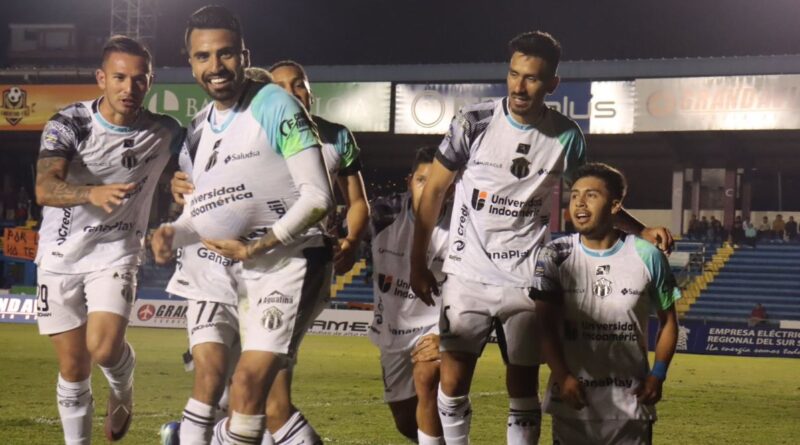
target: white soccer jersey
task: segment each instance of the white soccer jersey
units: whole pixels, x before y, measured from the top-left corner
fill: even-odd
[[[405,193],[376,200],[372,206],[372,226],[373,236],[372,243],[374,295],[374,308],[375,314],[370,332],[371,340],[385,352],[405,350],[415,344],[419,336],[438,324],[441,299],[434,296],[437,302],[436,306],[427,306],[416,297],[410,287],[410,268],[409,257],[413,241],[414,219],[410,194]],[[427,256],[429,266],[437,280],[440,288],[446,277],[442,270],[444,256],[447,251],[449,214],[445,214],[433,230]]]
[[[455,201],[450,229],[451,245],[444,266],[444,271],[470,280],[499,286],[528,287],[532,281],[534,260],[538,249],[547,239],[553,189],[564,174],[569,182],[572,172],[585,161],[585,143],[578,125],[555,110],[547,109],[537,126],[522,125],[513,120],[503,99],[463,107],[455,117],[437,153],[437,159],[450,170],[461,172],[456,182]]]
[[[313,116],[313,121],[318,130],[322,145],[322,153],[325,161],[326,167],[332,180],[335,181],[337,176],[345,176],[352,175],[361,170],[359,157],[360,151],[352,134],[347,127],[337,123],[330,122],[319,116]]]
[[[58,112],[46,125],[42,134],[39,158],[58,157],[69,160],[66,182],[83,185],[98,185],[116,183],[134,183],[135,187],[110,214],[98,207],[89,204],[67,208],[44,207],[42,224],[36,262],[43,270],[59,273],[85,273],[117,266],[139,264],[151,206],[152,197],[158,180],[172,153],[177,153],[183,138],[183,131],[178,122],[165,115],[154,114],[145,109],[141,110],[139,117],[130,127],[121,127],[110,124],[97,111],[101,100],[76,103]]]
[[[665,256],[651,243],[632,235],[625,235],[611,249],[604,251],[590,250],[580,243],[579,234],[551,241],[542,251],[536,263],[534,288],[531,293],[532,298],[563,305],[564,321],[562,336],[564,353],[569,370],[586,388],[586,407],[576,411],[561,401],[553,380],[549,382],[543,409],[555,416],[586,419],[655,419],[655,407],[640,404],[634,394],[635,389],[643,382],[649,371],[647,351],[648,317],[652,311],[669,309],[681,295]]]
[[[320,146],[318,136],[307,115],[298,101],[276,85],[249,82],[238,104],[230,111],[221,126],[213,125],[215,108],[210,103],[200,131],[200,136],[193,162],[192,181],[196,190],[186,198],[187,202],[184,211],[190,216],[192,229],[203,239],[256,239],[273,227],[296,201],[300,195],[287,166],[286,159],[308,148]],[[299,236],[304,237],[322,233],[321,224],[316,224]]]

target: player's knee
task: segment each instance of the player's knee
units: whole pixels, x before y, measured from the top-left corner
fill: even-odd
[[[255,398],[262,395],[266,396],[266,382],[267,374],[266,370],[250,366],[242,366],[241,361],[231,379],[231,386],[237,388],[239,394],[253,394]]]
[[[437,389],[439,384],[439,368],[438,363],[430,362],[425,363],[421,363],[414,367],[413,375],[416,392],[418,397],[421,401],[428,400],[436,400]]]
[[[79,382],[85,380],[91,376],[91,361],[90,357],[81,355],[61,359],[59,365],[59,372],[64,379],[70,382]]]
[[[104,367],[111,367],[117,364],[120,358],[122,352],[120,346],[108,340],[98,336],[93,338],[87,338],[87,348],[91,357],[92,361]]]
[[[512,365],[508,364],[507,367],[506,379],[508,392],[511,397],[533,397],[537,395],[538,391],[538,366],[528,366]]]
[[[217,401],[223,393],[226,382],[226,378],[225,371],[212,368],[205,368],[195,365],[195,375],[194,398],[200,400]]]

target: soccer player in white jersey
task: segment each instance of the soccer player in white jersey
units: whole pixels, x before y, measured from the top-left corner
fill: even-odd
[[[265,422],[265,400],[277,371],[293,360],[306,329],[322,308],[328,297],[332,252],[325,240],[320,222],[334,205],[318,137],[302,105],[278,86],[245,80],[244,71],[249,62],[238,20],[224,7],[210,6],[199,9],[190,18],[186,39],[193,75],[214,101],[206,108],[193,161],[191,181],[195,190],[188,198],[182,215],[175,223],[161,227],[153,236],[153,245],[157,260],[162,262],[171,256],[171,248],[188,245],[202,238],[206,247],[229,259],[243,262],[236,283],[247,299],[240,302],[239,315],[243,351],[232,378],[230,397],[230,418],[219,423],[213,439],[222,443],[261,444]],[[206,405],[196,418],[209,418],[214,408]]]
[[[408,258],[413,240],[414,209],[418,204],[437,149],[433,146],[418,149],[408,183],[408,192],[375,199],[372,204],[372,250],[374,270],[374,316],[369,335],[374,344],[379,347],[384,386],[384,399],[388,404],[399,432],[422,445],[436,445],[442,443],[441,425],[438,418],[437,397],[439,366],[439,308],[427,305],[418,300],[410,289],[410,274]],[[441,269],[447,251],[450,206],[448,204],[433,231],[427,261],[440,285],[447,278]]]
[[[585,161],[585,142],[577,124],[544,104],[545,97],[556,89],[560,79],[556,74],[561,47],[550,34],[536,31],[522,34],[512,39],[509,45],[511,56],[507,77],[508,97],[465,107],[457,113],[440,147],[420,203],[411,258],[411,281],[414,292],[422,300],[432,305],[431,292],[439,292],[435,279],[426,266],[425,259],[431,231],[439,214],[446,190],[455,180],[456,190],[450,230],[450,249],[443,266],[448,278],[442,289],[442,312],[440,323],[442,356],[439,407],[445,441],[449,444],[467,444],[472,410],[468,396],[475,365],[490,331],[495,327],[507,367],[506,377],[509,402],[507,441],[511,444],[530,444],[538,442],[541,414],[537,392],[539,356],[538,342],[534,341],[535,319],[534,304],[526,291],[532,285],[534,264],[539,248],[549,235],[548,229],[553,191],[563,176],[569,184],[573,171]],[[623,210],[617,214],[615,223],[626,232],[641,233],[649,239],[659,238],[666,247],[672,242],[666,229],[646,229]]]
[[[644,445],[652,443],[652,424],[656,418],[655,404],[660,400],[668,367],[676,348],[678,327],[674,304],[680,293],[665,256],[649,242],[632,235],[626,235],[614,228],[614,217],[621,209],[625,191],[625,179],[620,172],[604,164],[592,163],[578,169],[571,191],[569,211],[578,233],[552,241],[543,248],[534,270],[535,282],[530,294],[536,301],[541,320],[543,352],[552,371],[543,406],[553,417],[553,444],[607,444]],[[648,317],[653,311],[658,315],[659,327],[655,349],[655,363],[651,369],[648,363]]]
[[[72,104],[55,114],[44,128],[37,166],[36,201],[44,207],[37,258],[38,272],[37,316],[40,333],[51,337],[59,363],[57,394],[58,407],[66,444],[90,444],[93,404],[90,376],[93,362],[98,364],[109,382],[110,389],[105,426],[106,438],[115,442],[126,434],[132,419],[134,351],[125,339],[125,332],[136,291],[136,277],[148,221],[152,197],[160,175],[183,139],[183,130],[173,118],[150,113],[140,105],[152,82],[151,55],[140,43],[123,36],[114,36],[104,45],[101,69],[96,70],[96,81],[104,94],[97,100]]]

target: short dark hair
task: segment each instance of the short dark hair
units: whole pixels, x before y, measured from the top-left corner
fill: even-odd
[[[627,187],[627,183],[623,174],[615,168],[605,163],[594,162],[585,164],[578,168],[574,176],[573,184],[583,177],[595,177],[603,180],[610,194],[612,199],[618,199],[622,201],[626,195]]]
[[[439,148],[435,146],[424,146],[417,149],[412,167],[412,174],[416,171],[420,164],[425,164],[434,162],[435,155]]]
[[[553,74],[555,74],[561,58],[561,44],[550,34],[543,31],[532,31],[520,34],[513,38],[508,44],[509,56],[513,56],[514,52],[519,52],[527,56],[538,57],[546,61],[550,67]]]
[[[152,56],[148,49],[141,43],[134,39],[123,35],[115,35],[110,37],[103,47],[102,58],[102,64],[104,64],[111,53],[123,53],[138,56],[144,58],[148,67],[148,71],[151,71]]]
[[[185,43],[187,50],[189,47],[190,36],[193,30],[198,29],[225,29],[234,32],[237,36],[242,48],[244,48],[243,38],[243,34],[239,19],[228,9],[222,6],[216,5],[209,5],[201,8],[194,12],[190,17],[187,23],[185,34]]]
[[[302,74],[305,79],[308,79],[308,76],[303,66],[299,63],[295,61],[290,59],[285,59],[287,60],[282,60],[275,63],[268,68],[268,71],[271,72],[279,68],[289,66],[298,69]]]

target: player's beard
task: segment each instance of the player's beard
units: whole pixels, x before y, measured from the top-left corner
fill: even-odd
[[[243,73],[239,74],[227,70],[223,70],[217,73],[210,74],[203,76],[202,87],[213,100],[221,102],[225,102],[233,100],[237,98],[241,91],[244,81]],[[228,84],[222,88],[217,88],[212,84],[211,79],[217,77],[228,77]]]

